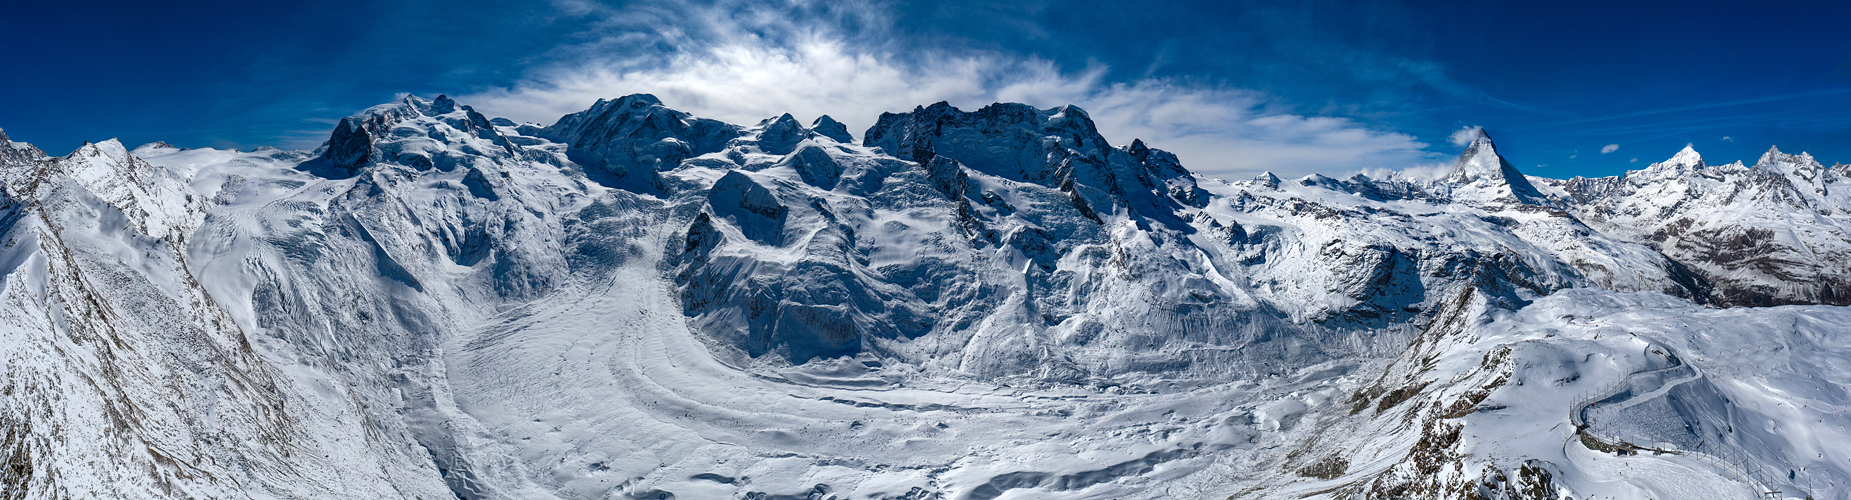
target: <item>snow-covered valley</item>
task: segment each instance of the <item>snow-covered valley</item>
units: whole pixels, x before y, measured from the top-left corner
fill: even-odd
[[[788,114],[743,127],[688,115],[642,94],[597,103],[548,126],[491,119],[446,97],[407,97],[342,120],[320,151],[239,151],[96,142],[60,158],[0,135],[5,283],[0,292],[0,498],[447,498],[814,499],[1243,498],[1851,498],[1851,282],[1851,167],[1771,151],[1756,165],[1705,166],[1695,150],[1618,178],[1557,180],[1523,176],[1480,133],[1445,178],[1207,179],[1142,141],[1112,147],[1080,108],[998,104],[966,112],[943,103],[885,115],[859,138],[827,116],[806,126]]]

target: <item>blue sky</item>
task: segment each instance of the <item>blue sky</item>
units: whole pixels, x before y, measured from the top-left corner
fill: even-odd
[[[1190,168],[1216,175],[1244,178],[1264,169],[1290,175],[1443,165],[1459,149],[1450,139],[1462,127],[1485,126],[1515,165],[1529,173],[1554,177],[1610,175],[1666,158],[1691,143],[1711,162],[1752,161],[1770,146],[1812,153],[1826,163],[1851,161],[1851,2],[1421,2],[891,2],[805,1],[783,2],[334,2],[36,2],[9,6],[0,21],[6,76],[0,79],[0,128],[59,155],[83,141],[118,137],[131,145],[162,139],[186,147],[317,147],[339,118],[404,93],[449,94],[491,115],[546,123],[601,98],[648,91],[678,109],[743,124],[787,111],[807,120],[826,113],[848,124],[858,136],[880,113],[945,100],[968,110],[999,99],[1048,106],[1076,102],[1091,113],[1108,139],[1123,144],[1136,137],[1178,153]]]

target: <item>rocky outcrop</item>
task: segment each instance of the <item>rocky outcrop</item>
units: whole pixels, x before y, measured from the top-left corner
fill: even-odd
[[[665,107],[656,97],[646,94],[636,94],[612,100],[601,99],[585,111],[564,116],[554,124],[536,132],[542,137],[566,144],[571,158],[577,163],[608,172],[630,186],[653,189],[660,186],[659,172],[677,167],[682,160],[723,149],[727,142],[741,135],[740,128],[717,121],[696,117]]]

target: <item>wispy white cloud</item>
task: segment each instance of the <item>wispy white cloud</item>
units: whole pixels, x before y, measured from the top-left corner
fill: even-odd
[[[909,110],[916,106],[945,100],[967,111],[992,102],[1022,102],[1042,108],[1074,103],[1087,110],[1108,140],[1121,145],[1135,138],[1177,154],[1188,168],[1211,175],[1242,177],[1269,170],[1284,175],[1343,172],[1372,167],[1400,168],[1436,159],[1416,137],[1341,118],[1298,114],[1265,94],[1248,90],[1146,77],[1127,81],[1108,81],[1109,67],[1095,66],[1073,71],[1041,59],[978,51],[948,52],[910,51],[904,57],[851,44],[829,31],[800,26],[774,13],[696,14],[699,38],[682,33],[664,33],[663,39],[688,41],[689,46],[658,55],[610,56],[612,52],[578,48],[568,62],[535,71],[513,86],[457,97],[489,114],[524,121],[550,123],[562,115],[587,108],[594,100],[636,93],[653,93],[671,107],[734,123],[748,123],[787,112],[806,122],[824,113],[844,123],[858,136],[884,112]],[[580,13],[597,10],[592,4],[563,4]],[[615,43],[601,37],[597,44]]]
[[[1732,143],[1736,141],[1730,136],[1723,136],[1721,139],[1723,141],[1730,142]]]
[[[1621,147],[1617,144],[1610,144],[1601,148],[1600,153],[1603,154],[1608,154],[1616,151]]]
[[[1365,168],[1354,172],[1376,179],[1394,179],[1430,182],[1444,179],[1452,173],[1456,167],[1453,163],[1445,162],[1426,162],[1398,168]]]
[[[1450,138],[1450,142],[1456,146],[1463,147],[1468,145],[1479,136],[1483,127],[1475,126],[1466,126],[1451,134]]]

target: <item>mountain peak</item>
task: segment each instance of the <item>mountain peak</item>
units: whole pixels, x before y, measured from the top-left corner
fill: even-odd
[[[351,175],[364,165],[372,160],[372,135],[355,117],[343,117],[331,134],[322,156],[334,166]]]
[[[1669,159],[1654,166],[1661,165],[1667,167],[1675,167],[1680,171],[1701,168],[1706,166],[1700,154],[1696,151],[1692,145],[1688,144]]]
[[[1482,127],[1474,127],[1468,134],[1469,139],[1468,143],[1468,147],[1475,147],[1481,142],[1491,146],[1491,140],[1487,131]]]
[[[827,115],[824,115],[817,118],[810,127],[811,135],[818,136],[827,137],[843,144],[849,144],[853,143],[853,138],[846,126]]]
[[[0,129],[0,142],[11,142],[9,137],[5,134],[4,129]]]
[[[128,150],[117,137],[99,142],[93,143],[87,141],[77,150],[73,152],[72,156],[82,153],[87,156],[101,156],[124,161],[128,156]]]
[[[1820,179],[1820,172],[1827,169],[1808,153],[1804,152],[1797,154],[1786,154],[1779,151],[1777,147],[1771,147],[1768,151],[1761,156],[1753,168],[1759,170],[1797,178],[1809,184]]]
[[[1464,199],[1481,202],[1498,201],[1514,201],[1525,204],[1546,205],[1546,198],[1528,181],[1527,177],[1501,156],[1487,132],[1481,128],[1475,130],[1472,142],[1462,152],[1446,182],[1454,186],[1454,193]]]
[[[802,126],[800,122],[787,112],[779,116],[761,121],[758,125],[754,127],[756,134],[756,141],[760,150],[768,154],[783,155],[794,151],[796,144],[810,136],[809,131]]]
[[[617,103],[625,103],[627,108],[640,108],[655,105],[662,105],[662,101],[654,95],[645,93],[637,93],[628,95],[613,99],[600,99],[597,104],[601,104],[606,102]],[[596,109],[597,105],[592,106]]]
[[[655,96],[648,94],[633,94],[615,99],[600,99],[587,110],[563,116],[552,125],[536,131],[537,136],[566,144],[576,161],[585,162],[587,166],[602,168],[623,178],[639,179],[650,185],[659,180],[658,171],[671,169],[684,159],[722,150],[732,139],[740,137],[742,128],[714,120],[699,118],[663,105]]]
[[[1128,151],[1136,155],[1143,151],[1147,151],[1148,147],[1140,138],[1134,138],[1132,142],[1128,147]]]
[[[1281,181],[1282,180],[1270,171],[1266,171],[1252,179],[1257,183],[1272,188],[1277,189]]]
[[[431,114],[436,115],[448,114],[455,111],[456,107],[455,101],[450,98],[445,94],[441,94],[432,100],[430,107]]]
[[[1513,178],[1521,179],[1522,175],[1496,152],[1495,144],[1483,129],[1476,129],[1472,140],[1462,152],[1447,180],[1455,184],[1469,183],[1481,178],[1487,178],[1497,181]]]

